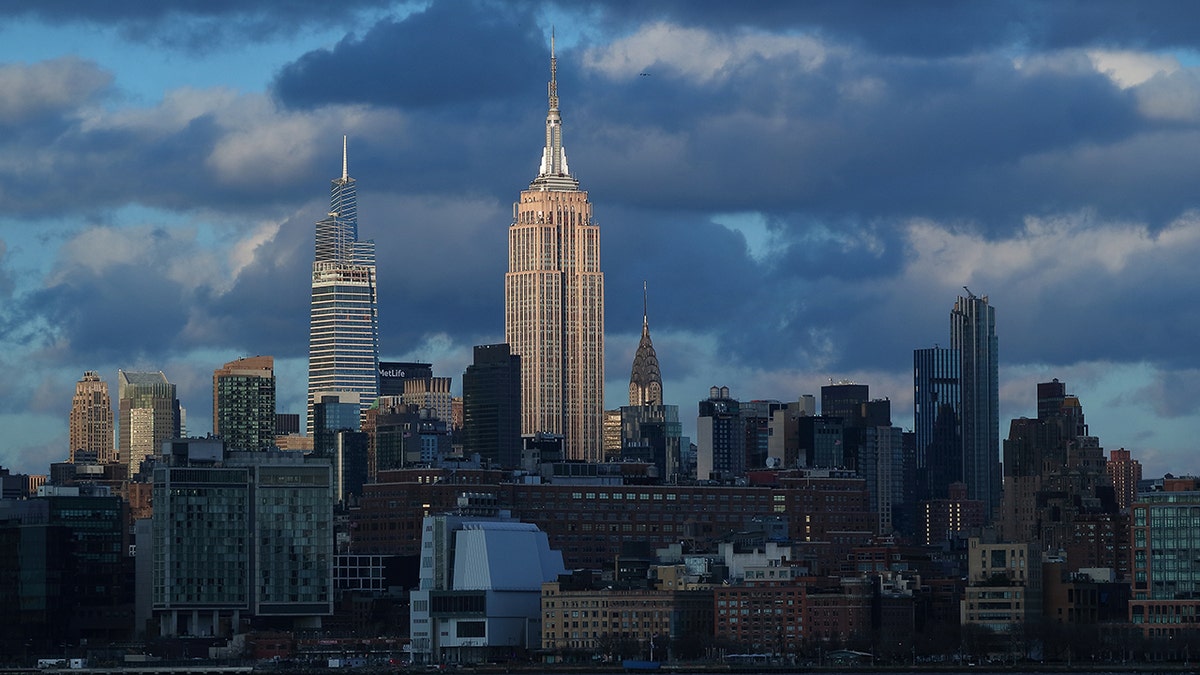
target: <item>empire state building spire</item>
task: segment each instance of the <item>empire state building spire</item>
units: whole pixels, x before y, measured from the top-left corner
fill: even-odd
[[[529,184],[531,189],[548,190],[579,190],[579,182],[570,175],[562,135],[562,122],[559,107],[559,100],[557,88],[557,60],[555,54],[555,38],[552,30],[551,45],[550,72],[551,76],[548,86],[548,111],[546,121],[545,144],[537,178]]]

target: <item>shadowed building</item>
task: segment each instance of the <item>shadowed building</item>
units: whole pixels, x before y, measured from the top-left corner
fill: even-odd
[[[546,119],[545,144],[538,174],[514,206],[513,221],[509,229],[509,263],[505,281],[505,341],[521,359],[521,405],[523,434],[542,432],[564,435],[567,458],[594,461],[602,460],[602,434],[604,367],[604,281],[600,266],[600,231],[593,219],[588,193],[579,189],[579,181],[570,174],[562,141],[562,124],[558,104],[556,68],[552,39],[548,114]]]
[[[465,430],[465,449],[467,453],[476,453],[496,467],[517,469],[521,464],[521,358],[511,352],[508,344],[474,346],[474,361],[463,374],[463,410]]]
[[[917,473],[920,486],[919,499],[947,499],[949,485],[962,480],[961,399],[961,360],[958,350],[936,347],[914,350],[914,412]]]
[[[1001,482],[999,452],[998,342],[995,330],[995,311],[985,296],[979,297],[967,290],[967,297],[958,297],[951,314],[951,347],[960,353],[962,405],[961,411],[962,453],[962,479],[967,485],[970,498],[982,500],[988,520],[994,517],[999,504]]]
[[[241,450],[262,451],[275,447],[276,427],[276,394],[273,356],[257,356],[237,360],[227,363],[213,373],[213,434],[222,438],[230,448]]]

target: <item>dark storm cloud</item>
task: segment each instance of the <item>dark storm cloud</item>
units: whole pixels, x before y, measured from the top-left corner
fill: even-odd
[[[465,104],[475,105],[499,99],[508,99],[528,86],[532,74],[545,67],[546,41],[531,13],[479,2],[437,3],[400,21],[388,19],[378,23],[360,38],[350,35],[332,49],[310,52],[282,69],[275,83],[276,94],[290,106],[310,106],[333,103],[365,103],[412,108]]]
[[[148,43],[165,48],[200,52],[213,49],[231,40],[252,39],[258,40],[310,29],[352,24],[363,14],[403,5],[386,0],[239,0],[182,0],[167,2],[146,2],[142,0],[114,0],[102,2],[78,2],[71,0],[46,0],[37,2],[0,3],[0,17],[27,18],[52,24],[79,24],[116,27],[129,40]]]
[[[687,25],[719,29],[741,26],[772,31],[800,30],[859,44],[873,51],[891,54],[943,55],[970,53],[1014,45],[1035,49],[1092,46],[1152,48],[1190,47],[1200,41],[1200,7],[1185,0],[1164,0],[1160,2],[1132,3],[1121,0],[1015,0],[1008,2],[954,2],[943,0],[920,0],[916,2],[867,2],[766,0],[747,6],[722,0],[668,0],[648,3],[637,0],[598,0],[589,4],[589,17],[613,27],[644,21],[665,20]],[[569,12],[576,4],[559,0],[557,4]]]

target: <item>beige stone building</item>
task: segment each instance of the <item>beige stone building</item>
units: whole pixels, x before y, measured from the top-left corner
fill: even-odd
[[[110,463],[118,460],[114,440],[114,413],[107,383],[103,381],[95,371],[86,371],[82,379],[77,382],[69,418],[69,456],[71,462],[75,462],[77,453],[94,453],[96,461],[100,463]]]
[[[509,266],[505,281],[506,342],[521,359],[522,434],[545,432],[564,435],[564,452],[569,459],[602,460],[604,358],[604,281],[600,266],[600,231],[593,219],[587,192],[579,189],[579,181],[570,174],[562,141],[562,123],[558,107],[556,61],[551,45],[551,74],[545,144],[539,172],[514,206],[513,221],[509,230]]]

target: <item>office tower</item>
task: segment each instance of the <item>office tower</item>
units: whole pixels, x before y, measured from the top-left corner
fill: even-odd
[[[821,387],[821,415],[827,417],[838,417],[842,418],[844,426],[849,428],[859,426],[863,417],[863,405],[869,401],[869,385],[842,381]]]
[[[998,506],[1000,493],[999,451],[998,343],[995,331],[995,313],[986,296],[978,297],[965,288],[968,296],[958,298],[951,313],[951,347],[960,353],[962,403],[961,422],[963,449],[963,482],[967,483],[969,496],[984,502],[985,513],[990,520]]]
[[[339,431],[361,431],[360,399],[357,393],[333,391],[335,392],[316,392],[312,409],[313,427],[311,434],[313,438],[313,454],[319,456],[331,456],[336,444],[336,436]]]
[[[276,394],[273,356],[257,356],[231,361],[213,372],[213,435],[223,439],[229,448],[236,450],[264,451],[275,447],[276,427]]]
[[[465,449],[466,454],[477,454],[494,466],[505,468],[518,468],[521,462],[521,358],[511,353],[509,345],[500,344],[474,346],[474,359],[463,375],[463,398]]]
[[[69,460],[75,463],[77,453],[87,453],[88,457],[99,463],[110,463],[118,460],[114,441],[114,416],[108,386],[95,371],[86,371],[82,379],[77,382],[69,418]]]
[[[771,431],[771,421],[776,411],[786,410],[789,405],[776,400],[754,400],[740,403],[739,412],[745,434],[745,450],[746,456],[745,465],[748,471],[767,468],[770,451]]]
[[[961,399],[961,359],[958,350],[936,347],[914,350],[914,428],[917,458],[916,462],[919,487],[919,500],[947,499],[949,484],[962,480]]]
[[[643,320],[642,333],[632,366],[629,388],[629,406],[654,405],[661,405],[663,402],[661,373],[657,356],[649,334],[645,282],[643,288]]]
[[[313,408],[316,392],[356,392],[359,396],[361,409],[364,413],[378,395],[379,379],[379,348],[377,288],[374,241],[359,241],[357,227],[356,181],[348,175],[345,137],[344,136],[342,176],[331,181],[331,203],[328,217],[316,223],[315,248],[312,276],[307,414],[307,430],[311,435],[313,428]]]
[[[428,409],[438,419],[449,424],[451,419],[452,399],[451,390],[451,377],[431,377],[425,378],[409,378],[404,383],[403,402],[419,409]]]
[[[414,379],[429,379],[433,377],[432,364],[417,362],[407,362],[379,361],[379,396],[403,396],[405,392],[405,382]]]
[[[620,415],[622,443],[619,456],[622,461],[636,461],[654,463],[659,478],[672,483],[677,482],[682,473],[681,462],[682,426],[679,420],[678,405],[641,405],[637,406],[625,406],[619,409]]]
[[[740,402],[731,397],[729,388],[713,386],[710,390],[710,398],[699,402],[697,425],[697,479],[702,481],[726,479],[743,476],[746,470],[745,461],[745,435],[740,416]]]
[[[602,458],[604,355],[603,274],[600,268],[600,231],[592,219],[592,205],[576,178],[570,174],[562,141],[562,124],[558,105],[556,66],[552,39],[548,114],[546,119],[545,142],[539,173],[514,206],[513,221],[509,229],[509,268],[505,280],[505,308],[506,340],[514,354],[521,356],[522,430],[525,435],[541,432],[563,435],[568,458],[596,461]]]
[[[127,372],[118,370],[119,442],[119,460],[127,465],[131,477],[139,472],[143,460],[160,452],[164,441],[178,438],[182,432],[182,411],[176,395],[176,386],[168,381],[162,372]]]
[[[169,443],[154,471],[151,535],[143,550],[153,558],[148,583],[160,637],[190,636],[227,637],[245,628],[319,629],[321,617],[332,615],[334,543],[330,460],[304,456],[300,453],[271,450],[263,452],[228,452],[218,439],[187,439]]]

